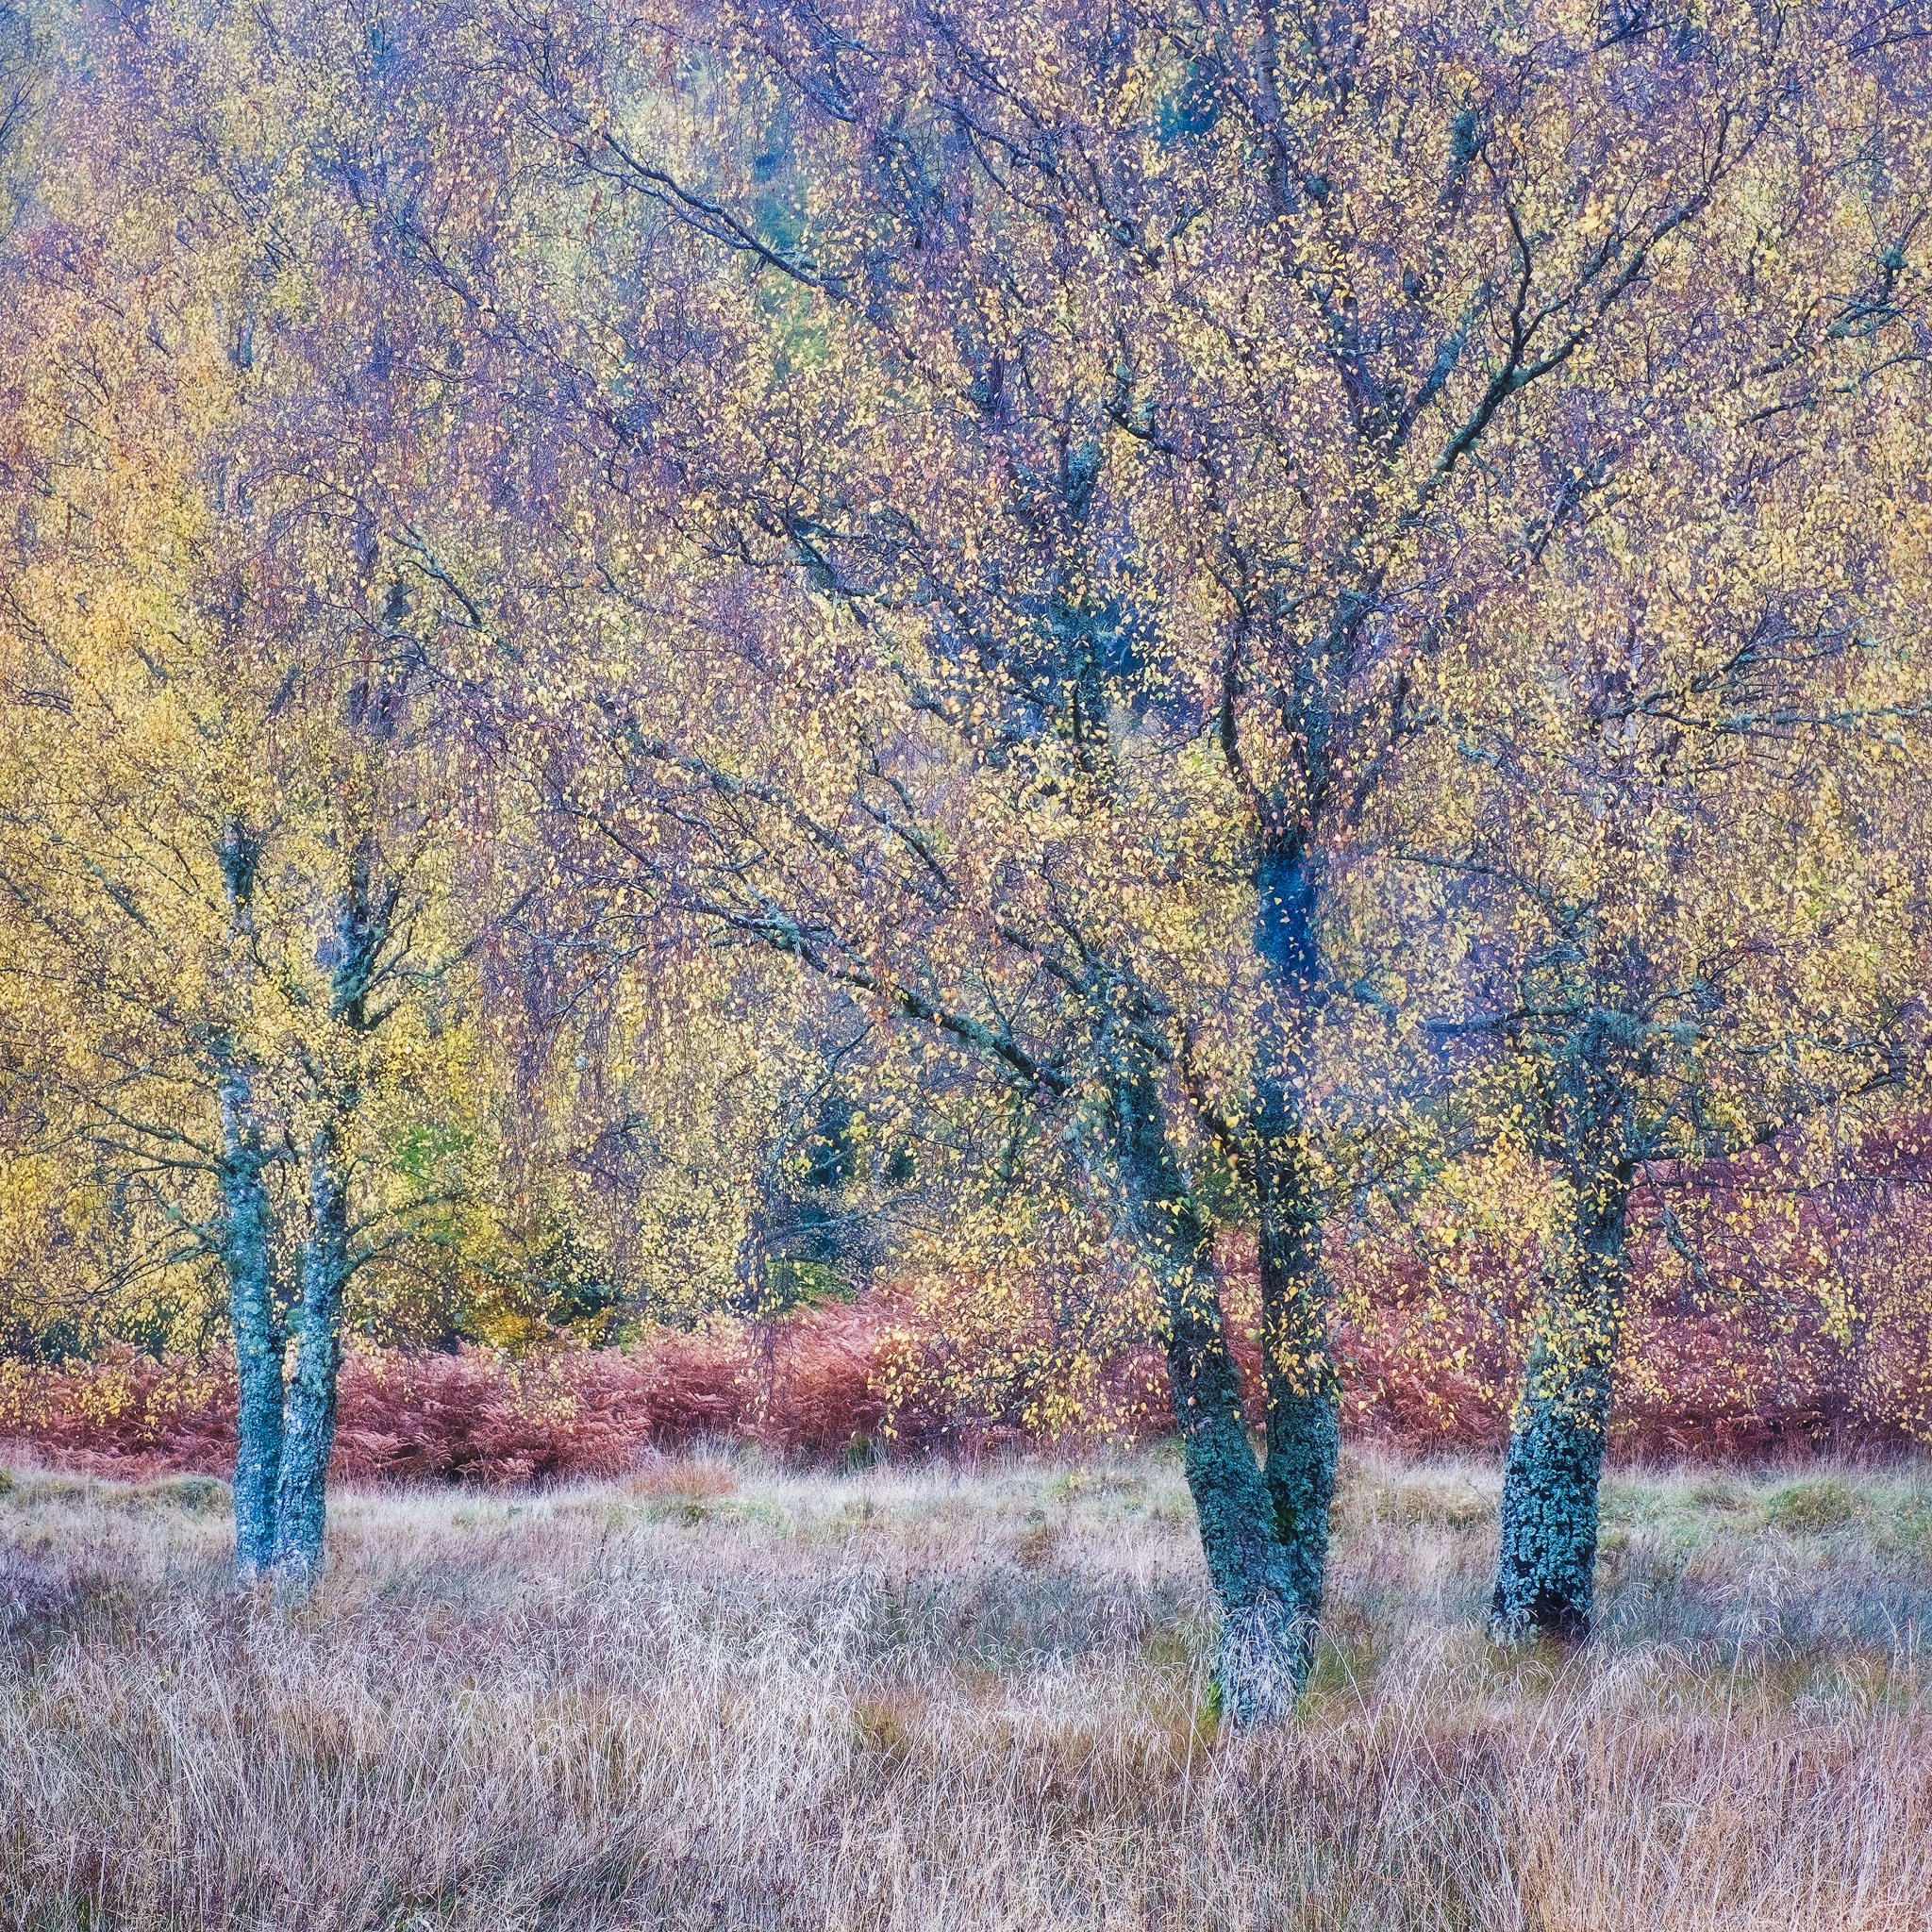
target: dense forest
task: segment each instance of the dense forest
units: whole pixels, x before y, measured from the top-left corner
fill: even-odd
[[[1659,1320],[1750,1324],[1739,1402],[1790,1352],[1865,1352],[1892,1440],[1931,1439],[1932,1073],[1932,21],[1885,0],[1487,0],[1465,8],[1282,0],[8,0],[0,16],[0,1338],[15,1384],[120,1350],[233,1363],[238,1563],[298,1595],[318,1566],[343,1350],[578,1352],[885,1296],[937,1344],[901,1365],[969,1415],[1050,1435],[1106,1407],[1124,1354],[1156,1347],[1223,1624],[1218,1682],[1230,1718],[1271,1718],[1297,1695],[1320,1604],[1352,1337],[1395,1319],[1419,1363],[1498,1328],[1514,1378],[1493,1619],[1499,1635],[1587,1631],[1612,1403]]]

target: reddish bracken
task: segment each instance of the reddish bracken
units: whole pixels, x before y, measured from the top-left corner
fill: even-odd
[[[754,1441],[783,1457],[823,1461],[878,1452],[971,1454],[1024,1441],[1009,1410],[991,1416],[933,1395],[950,1377],[904,1374],[908,1359],[959,1357],[961,1339],[913,1295],[893,1293],[805,1309],[771,1325],[724,1324],[691,1333],[665,1329],[625,1350],[565,1347],[515,1358],[475,1348],[452,1353],[353,1352],[344,1364],[334,1474],[346,1479],[505,1484],[608,1475],[633,1467],[644,1453],[708,1438]],[[1932,1335],[1913,1298],[1886,1319],[1867,1317],[1849,1331],[1738,1294],[1710,1308],[1673,1297],[1656,1267],[1643,1268],[1626,1341],[1613,1447],[1624,1458],[1725,1460],[1822,1448],[1879,1450],[1932,1441]],[[1499,1274],[1494,1295],[1444,1307],[1413,1263],[1387,1252],[1335,1257],[1347,1306],[1358,1311],[1340,1331],[1346,1429],[1353,1437],[1411,1451],[1495,1449],[1505,1436],[1529,1284]],[[0,1437],[70,1466],[125,1474],[226,1471],[234,1453],[232,1372],[221,1364],[120,1353],[56,1370],[0,1364]],[[1083,1440],[1143,1440],[1169,1425],[1158,1354],[1126,1349],[1100,1375],[1099,1411]],[[1230,1248],[1224,1265],[1238,1355],[1257,1390],[1253,1254]]]
[[[475,1348],[448,1353],[353,1351],[342,1365],[334,1474],[344,1479],[515,1483],[611,1474],[632,1467],[643,1452],[713,1437],[756,1441],[781,1454],[825,1460],[875,1441],[885,1430],[885,1403],[877,1391],[881,1357],[895,1339],[899,1304],[883,1297],[864,1305],[809,1309],[765,1328],[728,1324],[691,1333],[660,1329],[645,1345],[623,1350],[558,1349],[516,1358]],[[233,1371],[226,1364],[143,1357],[120,1349],[95,1361],[47,1370],[0,1367],[0,1436],[69,1466],[128,1474],[226,1471],[235,1456]],[[894,1439],[918,1449],[936,1445],[933,1418],[902,1416]]]

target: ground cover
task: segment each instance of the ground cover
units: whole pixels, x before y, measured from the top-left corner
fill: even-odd
[[[1218,1736],[1205,1684],[1208,1602],[1179,1472],[1159,1451],[1104,1461],[800,1474],[741,1453],[659,1458],[627,1480],[549,1491],[347,1491],[334,1506],[328,1578],[308,1608],[282,1616],[231,1588],[225,1490],[204,1477],[124,1485],[17,1465],[0,1496],[0,1923],[23,1926],[813,1926],[1901,1927],[1932,1922],[1932,1725],[1923,1633],[1932,1607],[1932,1470],[1831,1466],[1782,1474],[1622,1474],[1608,1486],[1601,1636],[1576,1656],[1491,1650],[1479,1620],[1493,1546],[1496,1476],[1483,1466],[1351,1457],[1341,1502],[1329,1633],[1299,1725],[1273,1736]]]

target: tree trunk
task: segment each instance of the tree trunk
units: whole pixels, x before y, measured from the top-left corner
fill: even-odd
[[[1165,1291],[1165,1351],[1174,1411],[1209,1577],[1223,1617],[1215,1679],[1224,1717],[1237,1724],[1271,1724],[1289,1718],[1307,1674],[1310,1638],[1292,1562],[1278,1535],[1274,1504],[1248,1438],[1237,1366],[1227,1342],[1208,1235],[1174,1158],[1151,1074],[1124,1081],[1114,1096],[1123,1181],[1141,1242],[1160,1274]]]
[[[225,1210],[220,1250],[227,1277],[238,1380],[238,1447],[233,1487],[238,1574],[246,1582],[267,1571],[275,1561],[276,1496],[282,1463],[284,1336],[275,1281],[273,1207],[265,1171],[268,1158],[255,1115],[251,1071],[238,1057],[225,1057],[218,1084],[223,1149],[218,1172]]]
[[[375,841],[366,826],[355,843],[325,955],[331,959],[330,1020],[337,1030],[331,1046],[342,1060],[321,1057],[313,1070],[320,1118],[310,1136],[308,1156],[308,1229],[300,1258],[296,1348],[285,1392],[282,1460],[276,1503],[275,1573],[278,1595],[294,1602],[308,1596],[323,1565],[326,1514],[326,1474],[336,1430],[344,1294],[352,1269],[348,1150],[360,1098],[360,1075],[351,1072],[357,1041],[380,1021],[368,1003],[397,902],[395,884],[378,885]]]
[[[1329,1347],[1327,1297],[1320,1253],[1321,1231],[1297,1164],[1273,1177],[1262,1196],[1260,1240],[1261,1339],[1266,1416],[1266,1474],[1277,1532],[1293,1572],[1296,1613],[1311,1626],[1321,1614],[1340,1441],[1339,1386]]]
[[[230,1032],[216,1039],[213,1055],[221,1135],[218,1181],[223,1202],[220,1252],[227,1278],[238,1378],[237,1458],[233,1485],[237,1573],[243,1582],[252,1581],[272,1567],[275,1553],[275,1514],[283,1440],[283,1360],[286,1341],[277,1280],[275,1217],[267,1169],[271,1158],[262,1131],[252,1063]],[[230,984],[244,1001],[254,976],[253,895],[260,842],[241,820],[224,822],[213,845],[229,906]]]
[[[1510,1435],[1502,1503],[1500,1552],[1491,1608],[1491,1632],[1506,1642],[1541,1635],[1571,1642],[1587,1637],[1591,1626],[1601,1476],[1623,1309],[1625,1210],[1632,1182],[1631,1165],[1622,1162],[1579,1200],[1573,1234],[1557,1259],[1555,1280],[1538,1318]]]
[[[1259,1217],[1259,1260],[1267,1450],[1266,1473],[1277,1531],[1292,1573],[1296,1616],[1311,1627],[1321,1609],[1339,1446],[1339,1388],[1329,1344],[1329,1302],[1323,1262],[1320,1209],[1307,1158],[1302,1103],[1309,1051],[1306,1022],[1317,969],[1313,882],[1304,848],[1296,841],[1264,846],[1257,864],[1255,942],[1264,977],[1262,1016],[1257,1038],[1254,1174]]]
[[[321,1567],[325,1522],[325,1475],[335,1435],[342,1300],[349,1269],[348,1198],[339,1121],[333,1114],[312,1136],[308,1158],[309,1231],[302,1252],[296,1351],[285,1395],[281,1464],[276,1500],[275,1564],[279,1593],[296,1600],[308,1594]]]

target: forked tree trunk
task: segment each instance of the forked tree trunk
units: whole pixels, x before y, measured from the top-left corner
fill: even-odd
[[[1599,1524],[1599,1491],[1623,1313],[1625,1213],[1633,1174],[1628,1163],[1620,1163],[1579,1201],[1571,1238],[1557,1257],[1552,1285],[1538,1317],[1510,1435],[1502,1503],[1500,1553],[1491,1607],[1491,1631],[1505,1642],[1543,1635],[1564,1641],[1579,1641],[1591,1631]]]
[[[238,1371],[238,1449],[233,1488],[238,1576],[245,1582],[273,1575],[278,1595],[289,1601],[306,1596],[320,1571],[325,1516],[325,1474],[335,1434],[342,1301],[350,1266],[347,1189],[338,1120],[332,1119],[313,1136],[309,1156],[308,1234],[295,1265],[294,1357],[288,1362],[288,1331],[277,1289],[275,1231],[261,1134],[251,1111],[252,1093],[246,1066],[235,1061],[224,1074],[221,1090],[224,1150],[219,1173],[225,1206],[221,1253],[226,1270]]]
[[[343,1299],[353,1267],[347,1148],[359,1097],[358,1081],[323,1068],[317,1090],[324,1108],[307,1154],[308,1233],[292,1272],[279,1258],[268,1169],[272,1158],[259,1119],[249,1061],[227,1041],[216,1054],[223,1145],[218,1173],[224,1206],[220,1246],[227,1274],[238,1370],[238,1450],[234,1487],[238,1574],[245,1581],[272,1574],[277,1595],[288,1602],[306,1597],[320,1572],[325,1545],[326,1473],[336,1430]],[[396,898],[373,890],[370,842],[358,846],[346,889],[335,910],[330,1020],[353,1036],[372,1026],[366,996]],[[253,940],[252,899],[258,843],[238,821],[224,827],[216,848],[228,893],[238,971],[245,971]],[[294,1275],[293,1362],[277,1283]]]
[[[1160,1274],[1165,1292],[1164,1346],[1174,1407],[1208,1574],[1223,1621],[1214,1676],[1224,1717],[1237,1724],[1270,1724],[1290,1717],[1306,1677],[1311,1636],[1294,1564],[1277,1531],[1275,1505],[1248,1437],[1238,1367],[1229,1349],[1208,1235],[1169,1142],[1154,1080],[1146,1075],[1124,1081],[1114,1096],[1121,1172],[1139,1239]]]
[[[299,1262],[294,1353],[285,1388],[280,1477],[276,1492],[275,1591],[286,1602],[307,1597],[322,1569],[326,1518],[326,1474],[336,1432],[344,1295],[353,1270],[349,1158],[351,1132],[360,1103],[359,1077],[324,1054],[314,1073],[321,1111],[307,1150],[308,1229]],[[353,849],[344,890],[337,902],[331,941],[331,1022],[338,1030],[333,1046],[353,1056],[353,1042],[380,1022],[367,1002],[397,901],[396,888],[378,884],[374,840],[365,828]]]

